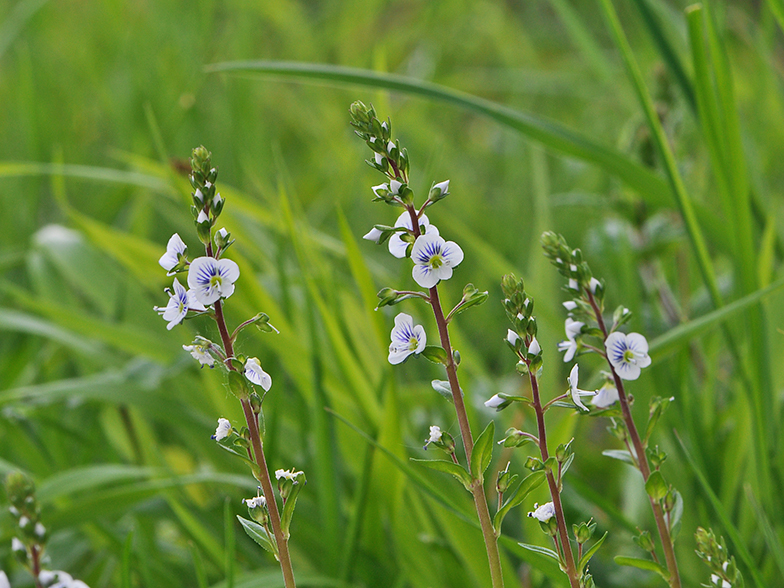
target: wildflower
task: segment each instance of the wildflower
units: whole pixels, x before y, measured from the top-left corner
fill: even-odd
[[[572,311],[576,309],[578,305],[575,301],[571,300],[562,303],[563,305],[567,310],[568,311]]]
[[[431,188],[431,192],[436,189],[439,190],[439,196],[443,196],[449,193],[448,191],[449,187],[450,180],[447,180],[436,184]]]
[[[608,382],[598,390],[595,396],[590,401],[592,405],[600,409],[607,408],[619,400],[617,388]]]
[[[440,442],[443,434],[439,426],[433,424],[430,428],[430,433],[429,437],[426,441],[424,449],[427,449],[427,446],[432,443],[436,443]]]
[[[174,233],[168,242],[166,252],[159,260],[159,265],[167,271],[167,275],[172,276],[175,272],[171,271],[178,266],[187,253],[187,247],[180,237],[178,233]]]
[[[228,298],[235,290],[234,282],[238,279],[240,273],[237,265],[234,261],[227,259],[217,259],[210,257],[198,257],[191,262],[188,275],[188,284],[193,290],[198,301],[205,306],[212,304],[222,298]]]
[[[601,286],[601,283],[594,277],[592,277],[589,282],[589,288],[592,294],[595,294],[596,292],[597,287]]]
[[[580,398],[582,396],[595,396],[596,392],[582,390],[578,388],[578,377],[579,365],[575,364],[570,373],[568,380],[570,388],[570,393],[572,400],[581,410],[586,411],[590,410],[581,402]]]
[[[414,279],[422,288],[433,288],[439,281],[451,278],[454,268],[461,263],[464,257],[462,249],[454,242],[447,242],[436,233],[427,233],[418,237],[415,242],[411,253],[411,257],[415,264],[412,273]]]
[[[214,366],[215,360],[209,352],[209,347],[198,343],[191,345],[182,345],[183,349],[189,352],[194,359],[198,360],[201,366],[207,365],[211,368]]]
[[[266,506],[266,498],[263,496],[259,496],[246,499],[241,500],[249,509],[253,509],[262,507]]]
[[[508,328],[506,340],[511,346],[516,348],[517,343],[520,339],[519,335],[514,331]]]
[[[726,580],[721,579],[717,574],[711,574],[710,581],[712,586],[716,586],[721,580],[721,588],[732,588],[731,583]]]
[[[616,331],[608,336],[605,342],[605,347],[608,359],[620,378],[627,380],[634,380],[639,377],[641,369],[650,365],[651,360],[648,354],[648,344],[646,338],[638,333],[630,333],[629,335]]]
[[[402,187],[402,183],[396,180],[392,180],[389,184],[386,183],[375,186],[371,188],[374,193],[377,197],[382,198],[392,196],[397,196],[401,187]]]
[[[506,399],[502,398],[497,394],[491,397],[491,398],[484,402],[484,405],[489,408],[498,408],[504,404],[508,402]]]
[[[555,516],[555,511],[553,502],[549,502],[542,505],[541,506],[535,503],[535,510],[528,513],[528,517],[536,518],[539,522],[545,523]]]
[[[374,155],[375,163],[378,165],[382,165],[383,159],[384,161],[384,156],[379,153],[375,153]]]
[[[295,484],[299,483],[297,479],[299,475],[303,473],[302,471],[296,471],[292,468],[291,470],[287,470],[279,469],[275,471],[275,475],[277,480],[285,479],[291,481]]]
[[[200,225],[204,223],[208,223],[209,222],[209,218],[207,214],[206,214],[204,210],[201,210],[197,218],[196,222]]]
[[[219,441],[229,436],[232,431],[232,428],[229,420],[224,418],[219,418],[217,427],[215,433],[211,438],[214,440]]]
[[[247,379],[253,383],[261,386],[265,391],[269,391],[272,383],[271,376],[264,371],[261,366],[258,358],[253,357],[246,360],[244,368],[244,374]]]
[[[528,353],[531,355],[537,355],[541,352],[541,348],[536,338],[537,337],[533,337],[531,343],[528,348]]]
[[[373,227],[368,233],[363,236],[363,239],[371,241],[378,244],[382,233],[378,228]]]
[[[565,320],[565,329],[567,340],[559,343],[558,348],[559,351],[566,351],[564,358],[564,362],[569,362],[573,359],[577,349],[577,344],[576,337],[580,332],[585,323],[573,320],[570,316]]]
[[[395,318],[395,325],[391,332],[391,341],[388,359],[391,364],[396,365],[402,363],[407,357],[413,353],[420,354],[426,345],[426,334],[424,328],[420,325],[414,325],[412,317],[404,313],[400,313]]]
[[[188,291],[180,284],[176,277],[173,282],[174,294],[167,287],[166,292],[170,297],[169,301],[166,307],[154,307],[154,310],[160,314],[168,322],[167,329],[170,330],[184,319],[187,314],[188,310],[206,311],[205,307],[196,299],[192,290]]]
[[[388,244],[388,248],[391,254],[397,258],[401,259],[405,257],[407,249],[410,243],[403,240],[400,232],[395,232],[390,238]],[[436,227],[430,224],[427,215],[423,214],[417,221],[423,233],[439,235]],[[396,227],[404,227],[410,231],[413,231],[411,216],[407,210],[399,216],[394,225]]]

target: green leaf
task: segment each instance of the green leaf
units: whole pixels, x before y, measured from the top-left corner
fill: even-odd
[[[675,497],[675,502],[672,510],[670,514],[670,528],[672,541],[674,542],[681,528],[681,523],[684,507],[683,499],[681,493],[676,490],[673,490]]]
[[[266,530],[259,524],[253,521],[246,519],[237,514],[237,518],[243,527],[247,535],[268,552],[275,554],[276,553],[276,549],[274,545],[274,538],[270,537]]]
[[[661,576],[667,582],[669,578],[669,573],[665,568],[653,561],[638,558],[622,556],[615,556],[614,561],[619,565],[633,567],[644,570],[655,572]]]
[[[594,543],[590,549],[584,553],[578,564],[578,570],[581,574],[589,562],[591,558],[601,546],[605,540],[608,535],[608,532],[605,532],[603,536],[598,540]]]
[[[537,471],[525,477],[504,503],[495,516],[493,521],[493,525],[496,535],[500,535],[503,520],[510,510],[522,503],[525,498],[536,488],[542,484],[546,480],[546,475],[544,471]]]
[[[667,484],[663,476],[659,470],[655,470],[650,475],[645,483],[645,488],[647,493],[653,500],[658,502],[667,494],[668,488]]]
[[[281,528],[286,538],[289,538],[289,530],[293,515],[296,506],[298,495],[306,482],[304,474],[301,473],[297,478],[297,483],[293,484],[291,491],[283,507],[281,515]]]
[[[431,385],[433,389],[449,401],[452,402],[454,401],[452,394],[451,387],[448,381],[440,380],[431,380]]]
[[[461,482],[468,491],[470,491],[471,483],[471,477],[462,465],[446,460],[431,460],[411,458],[412,461],[434,470],[451,474]]]
[[[557,553],[551,549],[539,546],[528,544],[522,543],[518,543],[518,545],[530,551],[544,555],[560,563],[560,560]]]
[[[636,464],[629,451],[625,450],[604,450],[601,454],[624,462],[636,467]]]
[[[441,364],[445,366],[448,364],[446,351],[442,347],[438,346],[427,345],[421,353],[421,355],[430,361],[434,363]]]
[[[481,485],[484,479],[484,473],[490,464],[492,457],[495,425],[493,420],[491,420],[475,442],[472,452],[470,465],[471,467],[470,472],[473,479],[478,480]]]
[[[542,143],[546,148],[593,163],[626,183],[652,204],[663,204],[669,201],[669,190],[662,178],[616,150],[596,143],[586,135],[579,134],[564,126],[531,113],[517,111],[488,100],[432,83],[405,76],[347,67],[322,64],[280,61],[238,61],[220,63],[207,66],[205,71],[214,72],[252,73],[314,81],[325,80],[346,85],[355,85],[392,90],[421,96],[455,105],[486,116],[525,135],[530,139]]]

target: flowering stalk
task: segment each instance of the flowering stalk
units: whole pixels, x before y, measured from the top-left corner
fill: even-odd
[[[239,266],[234,262],[221,256],[234,242],[225,227],[213,232],[214,225],[223,208],[224,200],[215,189],[217,170],[211,167],[209,153],[203,146],[193,150],[190,180],[194,190],[192,211],[198,236],[205,248],[206,256],[189,261],[187,257],[187,247],[178,234],[173,235],[159,263],[171,275],[187,271],[187,291],[175,277],[168,306],[156,309],[169,323],[167,328],[171,329],[191,315],[206,315],[215,320],[222,344],[218,344],[198,336],[192,345],[183,346],[203,366],[214,367],[216,357],[227,371],[230,391],[240,400],[246,424],[237,434],[227,419],[221,418],[213,438],[225,449],[246,461],[260,484],[263,495],[244,501],[255,522],[240,518],[246,532],[260,545],[273,553],[280,564],[286,588],[296,588],[288,546],[288,530],[300,482],[305,483],[303,472],[295,473],[289,483],[277,484],[283,500],[283,514],[278,507],[259,429],[259,416],[263,400],[247,382],[261,386],[266,393],[272,385],[271,377],[262,369],[258,359],[235,356],[234,341],[243,328],[253,325],[266,333],[275,330],[263,312],[242,323],[230,334],[223,311],[223,300],[232,295],[235,288],[234,283],[239,277]],[[285,499],[294,496],[291,506],[287,507]]]
[[[564,303],[570,315],[565,324],[567,339],[558,346],[565,353],[564,362],[571,361],[579,349],[597,353],[605,358],[609,366],[612,384],[597,392],[591,403],[603,409],[617,402],[620,406],[623,425],[614,421],[610,429],[627,447],[630,461],[641,472],[665,556],[666,569],[658,565],[652,543],[644,534],[634,540],[651,554],[659,572],[672,588],[682,588],[674,549],[672,530],[676,522],[671,516],[680,495],[667,484],[658,468],[667,456],[657,448],[649,450],[648,438],[659,417],[672,399],[652,399],[646,435],[644,440],[640,435],[631,412],[631,398],[625,391],[624,380],[638,379],[641,369],[651,364],[646,338],[637,333],[625,334],[615,329],[629,320],[631,313],[621,305],[613,314],[613,325],[608,329],[603,316],[604,285],[593,276],[579,249],[571,250],[562,236],[546,233],[541,237],[545,254],[568,280],[567,290],[573,294],[573,299]],[[604,350],[582,343],[582,336],[600,338]],[[578,315],[596,324],[596,329],[573,319],[571,315]],[[572,384],[573,395],[580,392],[576,388],[576,364],[573,370],[575,380]],[[649,456],[654,466],[652,471]]]
[[[629,398],[625,391],[623,381],[618,374],[615,366],[607,354],[603,354],[608,363],[617,391],[624,422],[633,446],[636,458],[635,462],[646,484],[651,476],[651,471],[647,456],[646,449],[640,436],[631,413]],[[659,501],[649,494],[648,498],[651,506],[664,553],[667,569],[670,574],[669,583],[672,588],[681,588],[681,584],[677,562],[674,551],[674,543],[671,537],[669,523],[665,518],[665,514]],[[593,310],[593,315],[602,333],[604,343],[608,340],[609,334],[603,318],[601,309],[594,294],[589,288],[584,288],[584,292]]]
[[[487,551],[493,588],[503,588],[503,578],[496,532],[490,515],[483,482],[484,474],[492,452],[492,426],[485,431],[481,453],[474,456],[475,446],[457,373],[457,360],[450,341],[448,324],[454,315],[468,307],[483,302],[487,297],[487,292],[479,292],[471,285],[465,287],[461,303],[445,316],[437,285],[439,281],[449,279],[464,257],[458,244],[443,239],[424,213],[426,209],[446,196],[449,188],[449,180],[433,185],[424,204],[418,210],[414,205],[414,196],[408,185],[408,152],[391,139],[391,123],[378,121],[372,107],[368,108],[359,101],[351,105],[352,125],[374,154],[369,164],[388,178],[390,182],[373,187],[375,200],[405,209],[393,226],[376,225],[363,238],[379,243],[387,241],[390,253],[399,259],[410,257],[414,264],[412,275],[417,284],[426,289],[428,293],[384,289],[379,292],[379,307],[396,304],[407,298],[422,298],[431,306],[439,332],[440,348],[426,346],[426,334],[421,326],[414,326],[412,317],[402,313],[396,316],[388,360],[394,365],[401,363],[413,354],[422,354],[445,367],[448,381],[443,393],[450,395],[454,405],[465,450],[467,469],[462,467],[454,453],[451,437],[432,426],[429,442],[447,450],[454,466],[453,471],[472,495]]]

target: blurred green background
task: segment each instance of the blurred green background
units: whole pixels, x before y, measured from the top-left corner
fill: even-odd
[[[684,1],[632,0],[615,4],[676,163],[663,160],[598,1],[566,0],[420,2],[364,0],[246,2],[0,0],[0,443],[0,474],[19,467],[36,480],[50,537],[51,568],[67,570],[92,586],[281,586],[277,563],[242,534],[233,515],[247,513],[239,500],[256,494],[251,475],[210,439],[219,415],[240,423],[242,411],[216,370],[200,370],[181,348],[197,334],[217,336],[207,318],[168,331],[151,307],[164,304],[169,279],[156,263],[173,231],[198,252],[183,165],[197,144],[211,149],[226,207],[221,219],[238,241],[229,253],[243,272],[226,310],[231,326],[262,310],[281,331],[278,336],[246,331],[238,351],[259,357],[275,383],[265,402],[266,449],[271,468],[303,468],[310,482],[300,495],[290,545],[301,586],[489,586],[486,558],[468,496],[450,477],[414,465],[432,423],[458,435],[453,409],[429,385],[441,370],[420,359],[393,370],[385,360],[394,311],[373,312],[378,288],[411,288],[410,268],[360,237],[375,223],[392,224],[398,212],[369,201],[380,176],[362,162],[370,154],[348,125],[348,106],[356,98],[373,104],[410,152],[412,187],[421,196],[433,181],[451,180],[451,196],[428,214],[444,236],[461,244],[467,257],[442,291],[453,305],[466,281],[490,292],[489,301],[456,320],[454,334],[475,434],[493,417],[498,430],[533,427],[531,415],[515,408],[496,415],[481,404],[495,392],[526,393],[503,339],[507,329],[498,282],[507,271],[524,277],[537,305],[545,362],[544,397],[562,394],[568,370],[554,348],[564,334],[561,281],[539,251],[540,232],[554,229],[583,250],[596,275],[606,280],[608,310],[622,303],[635,312],[630,327],[654,342],[652,367],[630,386],[641,427],[653,395],[676,397],[654,438],[669,454],[663,473],[684,495],[685,512],[677,545],[685,586],[707,581],[709,573],[694,555],[694,528],[708,525],[727,538],[749,586],[779,586],[784,576],[781,411],[784,388],[784,297],[781,290],[729,314],[721,327],[711,311],[781,282],[783,253],[784,41],[777,16],[784,16],[780,1],[718,3],[687,18]],[[613,555],[645,556],[630,540],[635,527],[654,529],[637,472],[600,454],[617,447],[604,420],[553,411],[547,414],[552,446],[574,437],[577,455],[564,492],[570,523],[593,517],[610,536],[590,567],[598,586],[663,586],[659,577],[613,564]],[[209,63],[264,59],[331,64],[395,73],[473,94],[521,113],[514,124],[482,115],[476,103],[461,106],[376,86],[266,75],[251,71],[207,72]],[[547,497],[544,487],[505,521],[506,586],[562,586],[562,577],[515,543],[548,543],[526,512]],[[15,588],[33,585],[11,556],[12,518],[0,513],[0,564]],[[522,471],[526,453],[497,448],[492,468]],[[436,338],[426,307],[411,302],[395,309],[410,313]],[[677,177],[696,220],[686,224],[670,182]],[[600,381],[598,357],[581,360],[585,388]],[[323,408],[328,407],[375,441],[374,445]],[[695,255],[695,230],[708,255]]]

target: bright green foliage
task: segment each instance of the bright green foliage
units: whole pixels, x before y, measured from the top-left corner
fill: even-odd
[[[439,206],[438,227],[467,251],[459,273],[490,294],[488,302],[452,323],[466,402],[479,432],[493,418],[499,431],[526,427],[516,410],[484,411],[482,402],[497,392],[524,397],[523,378],[509,373],[499,278],[510,271],[522,276],[535,301],[543,359],[542,389],[560,394],[569,368],[559,362],[554,345],[564,337],[561,283],[539,251],[539,234],[550,229],[582,249],[595,275],[605,279],[609,312],[620,302],[635,311],[624,328],[647,335],[653,364],[633,387],[639,427],[652,397],[675,398],[655,429],[667,482],[682,492],[683,512],[676,548],[685,586],[706,582],[707,570],[694,553],[693,531],[700,525],[724,537],[748,586],[775,586],[783,573],[784,510],[776,481],[784,478],[780,399],[784,375],[784,298],[782,294],[784,102],[779,64],[781,1],[703,5],[684,13],[687,3],[656,0],[614,3],[645,87],[634,87],[597,2],[561,0],[522,2],[60,2],[0,1],[0,178],[0,473],[20,468],[35,480],[52,561],[94,587],[209,586],[274,586],[281,585],[278,564],[242,532],[228,555],[223,498],[235,516],[247,516],[241,500],[257,492],[244,464],[228,457],[210,439],[218,415],[242,422],[239,406],[216,370],[203,369],[181,348],[210,323],[187,324],[170,334],[154,311],[171,282],[156,263],[170,234],[178,231],[194,251],[187,158],[193,145],[208,144],[220,166],[225,222],[243,281],[227,310],[232,325],[263,309],[280,334],[244,329],[237,337],[238,353],[269,358],[277,383],[265,400],[265,448],[272,468],[302,467],[309,475],[291,530],[294,566],[312,586],[482,586],[487,564],[468,494],[448,476],[412,464],[433,417],[447,427],[452,408],[430,385],[444,370],[422,360],[394,375],[385,359],[393,309],[374,310],[378,288],[396,280],[385,248],[360,241],[383,209],[389,227],[400,209],[368,206],[376,173],[356,167],[366,148],[349,135],[346,106],[357,98],[394,118],[417,165],[412,178],[451,178],[448,206]],[[552,447],[574,440],[577,453],[562,494],[571,519],[600,521],[596,536],[611,531],[589,566],[598,587],[664,585],[652,569],[618,569],[643,553],[629,540],[648,495],[625,491],[630,467],[598,453],[618,446],[599,419],[580,419],[559,409],[547,413]],[[509,586],[522,559],[536,588],[563,582],[540,529],[524,514],[548,495],[541,485],[504,519],[502,542]],[[0,496],[0,565],[15,586],[27,580],[11,554],[11,519]],[[300,65],[231,66],[277,73],[263,78],[204,71],[207,64],[259,58],[298,61]],[[507,466],[520,473],[534,446],[497,447],[484,479]],[[643,90],[651,99],[673,160],[645,117]],[[581,382],[600,384],[599,361],[581,366]],[[443,286],[450,309],[463,296],[457,283]],[[360,68],[373,73],[302,66],[302,62]],[[310,78],[330,85],[293,84]]]

